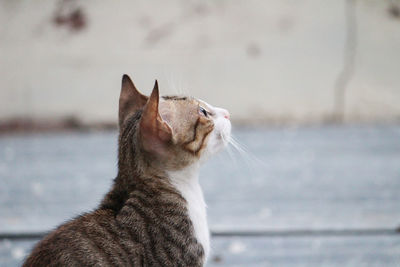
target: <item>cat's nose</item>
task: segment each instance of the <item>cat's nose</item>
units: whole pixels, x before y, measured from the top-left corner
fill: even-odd
[[[229,120],[230,118],[230,114],[227,110],[223,109],[223,117]]]

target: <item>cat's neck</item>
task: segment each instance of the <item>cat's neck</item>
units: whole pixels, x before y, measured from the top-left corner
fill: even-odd
[[[188,212],[194,228],[195,235],[198,241],[203,247],[206,259],[209,253],[210,248],[209,239],[209,232],[206,213],[206,205],[204,199],[203,193],[201,187],[199,183],[199,164],[193,164],[179,171],[171,171],[167,172],[171,183],[180,193],[187,202],[187,206]]]
[[[174,185],[179,184],[198,184],[199,176],[199,171],[200,167],[198,163],[196,163],[177,171],[167,171],[167,174],[170,180]]]

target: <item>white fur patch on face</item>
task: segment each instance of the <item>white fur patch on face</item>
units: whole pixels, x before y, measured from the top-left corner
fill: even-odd
[[[207,108],[212,114],[212,118],[214,123],[214,130],[210,134],[207,144],[206,148],[201,158],[207,158],[212,155],[218,152],[228,145],[230,137],[231,131],[231,125],[229,112],[225,109],[214,107],[202,101]]]

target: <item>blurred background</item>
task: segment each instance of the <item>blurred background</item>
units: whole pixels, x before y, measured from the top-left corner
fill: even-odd
[[[0,266],[18,266],[35,243],[48,231],[67,219],[94,208],[108,189],[116,174],[117,122],[118,101],[122,74],[128,73],[142,93],[149,94],[156,78],[159,82],[161,94],[188,94],[229,110],[234,127],[233,134],[240,147],[232,147],[203,166],[201,181],[207,201],[213,251],[207,266],[400,266],[400,1],[356,0],[319,1],[315,0],[206,0],[137,1],[63,0],[0,0]]]

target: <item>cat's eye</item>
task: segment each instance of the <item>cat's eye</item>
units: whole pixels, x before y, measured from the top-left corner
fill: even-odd
[[[202,107],[199,108],[199,113],[205,115],[203,116],[208,117],[208,112]]]

